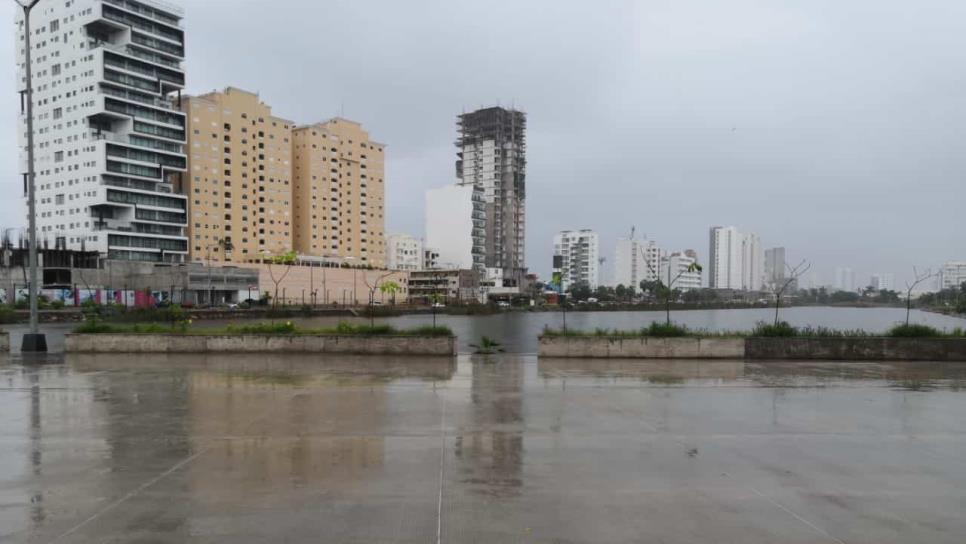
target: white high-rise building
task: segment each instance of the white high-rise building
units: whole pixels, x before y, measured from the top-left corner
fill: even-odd
[[[742,236],[742,289],[752,291],[758,291],[763,289],[765,281],[764,266],[764,257],[760,239],[757,234],[751,233]]]
[[[641,281],[652,281],[657,279],[660,267],[661,250],[652,239],[632,237],[618,238],[615,250],[614,264],[615,270],[614,285],[632,286],[637,290]]]
[[[660,280],[667,286],[670,282],[673,289],[681,290],[682,292],[701,288],[702,276],[702,272],[697,270],[689,271],[690,266],[697,263],[697,254],[692,250],[687,250],[683,252],[673,252],[665,256],[661,260],[661,265]]]
[[[894,277],[893,273],[876,273],[871,276],[870,281],[870,286],[877,290],[895,290]]]
[[[42,1],[31,13],[32,78],[38,238],[62,248],[96,250],[110,258],[146,261],[183,262],[187,253],[187,197],[178,193],[186,167],[185,142],[185,116],[172,101],[172,95],[184,89],[184,33],[181,8],[150,0],[73,0],[69,1]],[[25,46],[22,10],[16,12],[18,87],[25,87]],[[26,115],[20,115],[18,128],[22,172],[26,172]]]
[[[451,185],[429,190],[426,194],[426,235],[425,246],[435,248],[438,254],[437,263],[440,268],[474,269],[482,273],[485,269],[484,256],[484,244],[486,217],[484,207],[482,187],[471,184],[464,185]]]
[[[742,267],[743,263],[743,238],[736,228],[732,226],[726,227],[716,226],[710,228],[709,269],[709,278],[708,287],[718,289],[741,289],[743,285]]]
[[[410,271],[421,270],[424,264],[424,252],[422,240],[407,234],[391,234],[386,237],[386,261],[388,270],[406,270]]]
[[[939,285],[940,289],[944,289],[959,288],[966,280],[966,261],[948,261],[943,266],[940,272],[940,281]]]
[[[597,288],[599,284],[599,236],[592,230],[585,229],[577,231],[567,230],[559,232],[554,238],[554,256],[561,256],[561,279],[562,287],[565,291],[578,282],[586,282],[592,290]]]
[[[852,269],[848,267],[837,267],[835,270],[835,275],[834,288],[843,291],[852,291],[855,289],[854,274]]]

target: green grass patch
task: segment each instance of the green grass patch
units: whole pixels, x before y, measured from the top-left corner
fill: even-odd
[[[566,330],[545,328],[542,335],[549,337],[591,337],[624,338],[654,337],[658,338],[681,337],[762,337],[785,338],[865,338],[886,336],[900,338],[966,338],[966,330],[958,328],[948,332],[924,325],[897,325],[885,333],[873,333],[859,329],[836,329],[819,326],[795,327],[781,320],[778,324],[759,322],[752,331],[729,331],[713,332],[702,330],[693,330],[683,326],[655,322],[638,330],[612,330],[601,328],[590,331],[571,329]]]
[[[797,336],[798,330],[786,322],[782,321],[775,324],[770,324],[763,322],[759,322],[751,332],[751,336],[758,337],[792,337]]]
[[[748,335],[727,331],[716,332],[703,330],[694,330],[682,325],[653,322],[649,325],[635,330],[628,330],[597,328],[592,331],[588,331],[576,329],[562,329],[544,328],[543,335],[549,337],[582,337],[633,338],[649,337],[658,338],[687,337],[729,337],[744,336]]]
[[[898,338],[911,338],[930,337],[945,336],[946,334],[930,326],[918,324],[902,324],[892,328],[887,332],[887,336]]]

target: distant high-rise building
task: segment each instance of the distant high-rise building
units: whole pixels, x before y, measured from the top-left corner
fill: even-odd
[[[389,234],[386,238],[386,267],[390,270],[406,270],[411,271],[423,269],[425,257],[422,240],[407,234]]]
[[[686,250],[683,252],[673,252],[661,258],[661,263],[660,280],[666,285],[671,282],[673,288],[683,291],[687,291],[701,288],[702,276],[701,271],[695,270],[689,270],[692,264],[697,264],[697,254],[692,250]]]
[[[332,257],[378,268],[385,265],[384,198],[384,145],[373,141],[359,123],[341,118],[334,118],[327,121],[294,129],[292,134],[293,196],[295,203],[293,237],[294,248],[300,254],[319,257]]]
[[[271,108],[260,101],[257,94],[230,87],[224,90],[184,98],[181,105],[188,119],[188,174],[183,187],[189,198],[189,236],[192,261],[252,262],[292,250],[292,155],[291,134],[293,122],[273,116]]]
[[[719,289],[742,289],[743,240],[741,235],[735,227],[729,227],[716,226],[710,228],[709,269],[709,287]]]
[[[894,290],[895,287],[894,282],[894,275],[891,273],[876,273],[871,276],[870,281],[870,286],[876,290]]]
[[[939,285],[940,289],[944,289],[959,288],[966,280],[966,261],[948,261],[942,267],[940,273],[940,281]]]
[[[459,185],[471,185],[480,188],[485,208],[484,262],[487,269],[501,269],[505,278],[522,279],[526,267],[524,253],[525,248],[526,146],[526,115],[520,111],[498,107],[489,107],[458,116],[458,127],[456,175]]]
[[[835,275],[834,288],[843,291],[852,291],[855,289],[854,274],[852,269],[848,267],[837,267],[835,270]]]
[[[764,288],[765,275],[764,270],[764,258],[760,239],[757,234],[751,233],[741,236],[742,244],[742,289],[753,291],[757,291]]]
[[[764,255],[765,262],[764,265],[766,287],[772,289],[779,288],[784,284],[785,280],[786,263],[785,258],[785,247],[777,247],[765,250]]]
[[[619,238],[615,248],[614,270],[615,274],[614,281],[615,285],[633,286],[637,290],[641,281],[653,281],[659,278],[661,251],[655,241],[645,238],[632,237]]]
[[[438,250],[438,267],[461,269],[473,269],[480,273],[485,272],[485,233],[486,217],[482,188],[475,184],[445,186],[427,191],[425,210],[426,246]]]
[[[68,1],[44,1],[31,11],[32,89],[37,237],[58,248],[95,250],[112,259],[182,263],[188,253],[187,222],[187,199],[180,191],[187,160],[185,153],[185,116],[170,99],[185,87],[183,10],[175,6],[148,0],[76,0]],[[25,88],[26,58],[23,10],[15,10],[17,90]],[[20,114],[17,127],[22,172],[26,172],[26,116]],[[9,193],[4,198],[17,198]]]
[[[568,230],[559,232],[554,238],[553,254],[560,257],[560,269],[562,285],[564,291],[579,282],[586,282],[592,290],[599,286],[599,239],[597,233],[586,229],[577,231]]]

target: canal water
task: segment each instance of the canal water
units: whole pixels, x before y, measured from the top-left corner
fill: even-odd
[[[563,314],[555,312],[512,312],[483,316],[459,316],[437,315],[437,323],[449,326],[459,337],[461,353],[473,351],[470,345],[478,342],[485,335],[500,342],[507,353],[537,353],[537,336],[547,327],[560,329],[563,325]],[[892,308],[794,307],[780,310],[780,318],[796,326],[826,327],[837,329],[860,329],[870,332],[883,332],[905,320],[905,309]],[[735,309],[731,310],[694,310],[671,312],[672,321],[695,330],[719,331],[750,331],[760,321],[771,322],[774,318],[774,309]],[[594,331],[598,328],[629,330],[642,328],[654,321],[665,322],[665,312],[568,312],[566,318],[568,328]],[[910,322],[930,325],[942,331],[966,327],[966,319],[915,310],[911,313]],[[375,320],[403,328],[431,324],[432,315],[409,315]],[[301,326],[325,327],[337,324],[340,318],[326,317],[322,318],[292,318]],[[223,326],[224,322],[209,322],[213,326]],[[363,317],[352,321],[367,322]]]
[[[454,316],[438,314],[436,323],[450,327],[459,338],[459,352],[473,352],[472,344],[477,344],[482,336],[487,336],[501,343],[507,353],[537,353],[537,336],[546,328],[562,328],[564,316],[558,312],[524,312],[512,311],[487,316]],[[905,309],[894,308],[794,307],[781,309],[780,318],[796,326],[827,327],[837,329],[860,329],[869,332],[883,332],[905,320]],[[696,330],[719,331],[749,331],[760,321],[771,322],[774,318],[774,309],[734,309],[730,310],[694,310],[671,312],[672,321]],[[629,330],[644,327],[654,321],[664,322],[666,314],[659,312],[568,312],[566,318],[568,328],[594,331],[598,328]],[[966,328],[966,319],[913,310],[909,321],[948,331],[958,328]],[[285,319],[307,327],[333,327],[340,321],[368,322],[368,318],[322,317],[294,317]],[[402,328],[433,324],[433,318],[429,313],[376,319],[376,323],[387,323]],[[51,324],[44,326],[50,348],[54,352],[62,350],[64,334],[72,329],[76,324]],[[6,325],[5,329],[11,332],[11,344],[16,350],[21,345],[20,337],[26,329],[26,325]],[[195,321],[195,327],[224,327],[229,321]]]

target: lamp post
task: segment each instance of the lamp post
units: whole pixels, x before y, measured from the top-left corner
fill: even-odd
[[[219,239],[213,244],[207,244],[206,249],[207,287],[207,302],[210,309],[213,305],[213,288],[212,281],[211,258],[211,248],[215,247],[223,249],[226,251],[230,250],[230,243],[225,241],[224,239]]]
[[[25,57],[26,87],[24,92],[26,98],[27,152],[28,232],[30,280],[28,285],[30,310],[29,327],[29,332],[23,336],[21,352],[47,352],[47,347],[45,335],[39,332],[38,295],[38,266],[35,191],[34,146],[33,121],[31,55],[29,15],[31,10],[40,0],[29,0],[25,3],[14,0],[23,10],[24,15]]]

